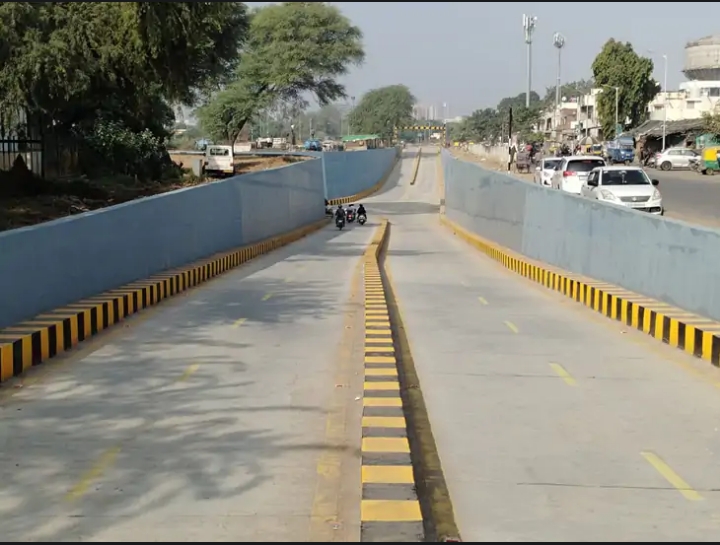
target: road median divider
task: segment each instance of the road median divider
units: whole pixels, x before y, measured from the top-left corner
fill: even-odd
[[[19,376],[32,367],[72,349],[82,342],[122,321],[128,317],[178,294],[200,285],[255,258],[296,241],[328,225],[328,220],[324,219],[292,231],[246,246],[217,254],[182,267],[163,272],[100,294],[41,314],[32,319],[0,330],[0,383]]]
[[[410,185],[415,185],[417,178],[422,155],[422,148],[418,148],[418,150],[416,158],[414,164],[413,172],[411,180]]]
[[[609,318],[645,333],[673,347],[707,361],[720,367],[720,323],[608,283],[565,271],[556,267],[529,258],[483,238],[448,219],[445,215],[440,215],[441,222],[459,237],[508,269],[547,288],[560,293]]]
[[[364,375],[361,452],[362,456],[361,541],[407,542],[412,541],[459,541],[453,513],[421,392],[388,274],[384,268],[384,256],[390,232],[390,224],[384,219],[364,255],[365,323]]]

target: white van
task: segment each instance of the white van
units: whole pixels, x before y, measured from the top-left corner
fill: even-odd
[[[232,146],[216,145],[211,145],[207,147],[205,161],[205,171],[210,174],[216,174],[231,175],[235,173],[233,148]]]
[[[569,156],[562,158],[562,162],[554,169],[552,180],[552,187],[573,194],[580,195],[582,191],[583,186],[587,180],[589,174],[593,169],[606,166],[605,161],[597,156]]]

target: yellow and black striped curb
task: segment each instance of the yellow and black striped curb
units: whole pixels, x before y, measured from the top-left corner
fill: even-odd
[[[336,206],[342,204],[350,204],[370,196],[380,190],[385,184],[395,168],[398,161],[398,156],[392,162],[386,173],[383,176],[374,186],[364,191],[354,195],[333,199],[329,199],[329,205]]]
[[[29,368],[71,349],[81,342],[112,326],[127,317],[177,294],[199,285],[254,258],[291,243],[320,229],[328,223],[327,218],[323,220],[278,236],[241,248],[221,253],[180,268],[158,274],[144,280],[137,281],[76,303],[44,313],[28,321],[0,330],[0,383],[22,374]]]
[[[361,450],[362,460],[361,541],[408,541],[399,536],[423,536],[423,517],[417,496],[406,423],[400,391],[397,363],[388,310],[378,259],[388,231],[388,223],[384,219],[364,256],[365,318],[364,383]],[[406,531],[409,523],[412,527],[411,532]]]
[[[419,381],[392,284],[390,272],[385,269],[384,259],[390,233],[390,224],[385,222],[365,254],[365,368],[363,401],[361,541],[408,542],[434,541],[441,542],[461,542],[459,534]]]
[[[422,150],[420,147],[418,150],[416,159],[414,163],[414,167],[412,177],[410,184],[410,185],[414,185],[416,182],[419,170],[420,163],[421,161]]]
[[[546,264],[534,261],[488,241],[452,222],[442,215],[440,220],[460,237],[510,270],[564,295],[610,318],[624,323],[672,346],[709,362],[716,366],[720,366],[720,323],[676,308],[668,304],[635,293],[616,286],[564,271]]]

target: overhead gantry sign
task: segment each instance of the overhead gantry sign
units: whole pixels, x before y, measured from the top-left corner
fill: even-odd
[[[446,125],[445,124],[441,125],[416,125],[397,127],[394,128],[394,141],[397,142],[398,140],[398,136],[401,131],[411,131],[415,132],[422,131],[427,131],[442,132],[442,141],[445,142],[446,138]]]

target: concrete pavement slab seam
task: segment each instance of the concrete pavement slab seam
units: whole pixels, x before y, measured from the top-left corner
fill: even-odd
[[[361,541],[422,542],[435,532],[428,532],[428,510],[424,509],[418,494],[416,463],[407,415],[409,408],[403,396],[402,372],[399,367],[398,345],[393,334],[393,324],[388,293],[381,265],[382,253],[387,243],[389,225],[385,220],[379,231],[376,244],[366,252],[365,270],[365,366],[362,431],[362,480]],[[384,332],[378,335],[379,327]]]
[[[347,204],[352,203],[370,196],[381,189],[385,184],[397,165],[400,158],[399,154],[390,166],[382,178],[375,185],[364,191],[354,195],[332,199],[329,200],[329,205],[336,206],[342,204]]]
[[[417,152],[416,160],[415,160],[413,172],[412,177],[410,183],[410,185],[415,185],[417,178],[419,170],[420,162],[421,162],[422,148],[419,148]]]
[[[461,238],[509,270],[566,296],[613,320],[619,321],[631,328],[641,331],[673,347],[711,363],[715,366],[720,366],[720,323],[674,307],[668,304],[629,291],[617,286],[565,271],[541,262],[537,262],[487,240],[465,229],[441,215],[441,222]]]
[[[0,384],[22,374],[30,368],[71,349],[88,339],[144,309],[156,305],[173,296],[186,291],[255,258],[296,241],[318,230],[327,225],[327,218],[306,226],[247,246],[221,253],[185,266],[155,275],[63,307],[49,311],[25,322],[0,330]]]

